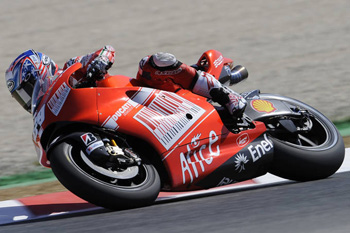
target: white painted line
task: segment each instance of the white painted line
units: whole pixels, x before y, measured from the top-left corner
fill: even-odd
[[[28,219],[32,219],[36,217],[20,202],[16,200],[7,200],[9,201],[4,201],[0,202],[0,225],[13,222],[26,220]]]

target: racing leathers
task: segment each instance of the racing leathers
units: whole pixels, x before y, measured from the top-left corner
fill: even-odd
[[[143,58],[139,64],[139,69],[137,75],[137,80],[148,86],[172,92],[176,92],[181,89],[186,89],[191,91],[196,94],[209,98],[223,106],[225,106],[229,113],[235,118],[239,118],[241,117],[246,106],[246,101],[242,96],[228,88],[223,87],[219,81],[215,77],[210,74],[187,65],[177,60],[174,55],[160,52]]]
[[[87,86],[89,85],[94,86],[96,80],[102,80],[107,73],[108,69],[112,66],[115,60],[115,51],[113,47],[109,45],[107,45],[93,53],[87,54],[88,55],[74,57],[68,60],[65,64],[63,70],[67,69],[69,67],[75,63],[79,62],[82,64],[82,68],[77,71],[74,76],[77,83],[83,81],[82,83]]]

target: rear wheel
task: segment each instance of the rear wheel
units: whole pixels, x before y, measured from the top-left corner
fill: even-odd
[[[52,170],[61,183],[69,190],[78,196],[87,201],[96,205],[111,209],[118,209],[136,207],[152,204],[159,194],[161,183],[157,171],[152,164],[148,162],[146,158],[142,158],[142,164],[118,169],[104,168],[96,165],[88,159],[76,142],[62,142],[55,146],[50,154],[50,159]]]
[[[273,99],[282,101],[292,109],[300,111],[304,111],[305,117],[301,118],[284,117],[285,122],[292,122],[297,127],[297,131],[293,133],[287,131],[288,124],[281,123],[281,118],[263,119],[270,134],[270,138],[274,144],[274,159],[270,171],[271,173],[284,178],[300,181],[305,181],[325,178],[335,173],[341,165],[344,159],[345,151],[343,140],[334,124],[328,118],[312,107],[295,99],[273,95],[266,94],[262,94],[261,98],[266,100]]]

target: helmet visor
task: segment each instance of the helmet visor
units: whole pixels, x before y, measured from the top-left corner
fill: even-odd
[[[21,87],[16,90],[12,93],[12,95],[16,100],[16,101],[20,103],[20,104],[26,111],[31,112],[31,97],[33,90],[33,85],[30,83],[29,83],[23,87]]]

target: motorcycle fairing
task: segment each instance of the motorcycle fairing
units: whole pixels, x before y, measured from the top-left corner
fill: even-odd
[[[194,95],[186,95],[186,99],[174,93],[144,87],[136,88],[102,88],[98,90],[98,103],[99,121],[102,126],[108,128],[137,137],[141,138],[153,146],[159,154],[166,152],[179,142],[185,133],[195,126],[202,119],[206,117],[209,112],[213,110],[213,106]],[[116,98],[117,94],[119,97],[124,94],[124,98]]]
[[[230,58],[223,57],[222,53],[216,50],[209,50],[205,52],[204,52],[197,62],[197,65],[200,69],[213,75],[214,77],[219,78],[223,70],[224,65],[232,66],[233,62]]]
[[[65,72],[61,74],[63,76],[57,78],[43,96],[34,113],[33,114],[33,121],[34,125],[32,137],[39,159],[40,164],[46,167],[50,167],[50,164],[46,156],[46,149],[41,144],[41,137],[43,133],[52,123],[63,122],[77,122],[91,124],[96,124],[98,121],[98,112],[96,111],[97,101],[97,92],[95,88],[90,88],[74,89],[69,83],[69,78],[73,72],[81,67],[81,63],[77,63],[69,67]]]
[[[266,163],[267,159],[263,159],[253,165],[249,162],[247,169],[239,173],[235,172],[236,158],[240,157],[238,152],[242,151],[251,162],[252,158],[244,150],[266,139],[262,136],[266,130],[265,125],[256,121],[256,128],[236,134],[232,133],[225,128],[215,127],[217,125],[209,125],[212,127],[202,127],[208,124],[204,123],[192,132],[185,136],[183,143],[172,150],[163,154],[163,162],[170,176],[171,186],[175,190],[194,190],[202,188],[204,184],[199,182],[213,172],[217,171],[214,176],[207,178],[218,184],[225,177],[229,177],[236,181],[240,180],[243,177],[250,177],[257,172],[256,169]],[[262,157],[268,157],[270,154],[265,153]],[[229,159],[234,155],[233,161]],[[216,118],[216,116],[211,117]]]
[[[265,118],[275,117],[280,116],[300,116],[300,113],[293,111],[289,105],[282,101],[269,99],[264,99],[259,98],[255,99],[247,99],[247,106],[244,113],[252,119],[257,120],[262,120]]]
[[[234,156],[230,156],[230,158],[207,176],[195,184],[202,188],[209,188],[223,185],[228,183],[233,183],[251,179],[265,174],[268,172],[268,167],[267,165],[271,163],[273,156],[273,149],[274,147],[272,141],[268,139],[267,134],[261,135],[241,150],[237,152]]]

